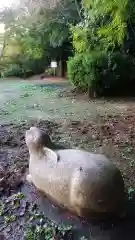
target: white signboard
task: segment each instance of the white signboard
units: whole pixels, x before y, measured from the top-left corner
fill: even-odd
[[[51,68],[57,68],[57,62],[56,61],[52,61],[51,64]]]

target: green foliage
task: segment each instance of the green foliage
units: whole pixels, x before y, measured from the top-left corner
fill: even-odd
[[[75,26],[71,26],[71,32],[73,39],[73,45],[75,52],[80,53],[96,50],[109,51],[125,50],[128,51],[127,47],[128,48],[132,46],[135,39],[134,29],[135,23],[135,1],[131,0],[123,0],[119,1],[107,0],[100,1],[100,0],[95,1],[89,0],[83,0],[83,17],[80,23]],[[125,47],[125,43],[130,42],[130,43],[126,44],[126,50]],[[132,45],[131,42],[132,40]]]
[[[108,59],[105,58],[105,53],[103,52],[99,52],[95,51],[87,54],[77,54],[73,57],[69,59],[67,63],[68,69],[68,77],[71,83],[75,86],[79,88],[84,91],[86,91],[90,86],[94,86],[95,78],[95,68],[97,63],[99,67],[102,66],[103,62],[104,62]]]
[[[80,53],[82,53],[90,49],[88,48],[87,47],[88,43],[87,39],[88,29],[86,27],[82,27],[82,26],[77,25],[75,26],[71,26],[70,28],[73,38],[73,47],[75,51],[75,52]]]
[[[99,37],[103,40],[104,39],[110,46],[110,43],[115,44],[115,41],[117,41],[120,45],[123,40],[125,27],[122,20],[123,16],[122,17],[121,13],[124,9],[125,6],[121,3],[121,5],[120,7],[119,1],[113,1],[111,0],[107,1],[105,0],[101,2],[100,0],[94,1],[90,1],[84,0],[83,2],[89,17],[90,18],[89,21],[93,21],[97,19],[100,19],[101,21],[98,28],[97,33]],[[106,16],[106,21],[103,21],[103,20]],[[128,0],[123,0],[126,1]],[[108,16],[109,14],[109,18]]]
[[[135,86],[134,80],[135,72],[135,65],[134,61],[130,56],[124,55],[120,53],[100,52],[92,52],[89,54],[84,54],[76,55],[68,61],[68,76],[73,85],[83,90],[87,90],[89,86],[98,96],[109,95],[115,95],[120,94],[131,93],[133,86]]]
[[[70,27],[73,41],[73,45],[75,52],[75,56],[68,61],[68,75],[71,82],[76,86],[85,90],[91,86],[92,92],[94,91],[99,95],[107,95],[111,94],[115,95],[119,93],[122,94],[132,91],[134,84],[134,62],[132,58],[125,54],[129,53],[133,56],[135,56],[135,46],[134,48],[135,34],[134,30],[135,24],[135,1],[131,0],[120,0],[122,1],[106,0],[101,1],[99,0],[94,1],[92,0],[82,0],[83,12],[83,17],[80,22],[80,23]]]
[[[76,53],[82,53],[89,52],[97,50],[105,50],[105,49],[102,45],[101,39],[98,34],[99,27],[100,23],[100,19],[91,19],[85,11],[83,20],[78,24],[75,26],[70,26],[71,33],[73,41],[73,46]]]
[[[11,215],[9,216],[5,216],[4,218],[5,224],[8,224],[16,220],[16,216],[15,215]]]
[[[23,61],[22,66],[24,73],[24,77],[26,77],[26,78],[36,74],[39,74],[43,72],[46,65],[48,65],[48,62],[47,61],[43,59],[38,59],[38,58],[36,59],[27,59]]]
[[[135,189],[134,189],[130,187],[128,190],[128,199],[131,200],[133,199],[135,193]]]
[[[97,57],[93,59],[92,66],[91,64],[92,70],[91,68],[93,82],[92,83],[92,87],[97,94],[99,96],[120,95],[131,94],[133,93],[133,89],[135,85],[135,66],[134,59],[133,59],[129,56],[119,53],[115,52],[115,53],[106,52],[102,55],[97,55]]]
[[[79,4],[80,0],[73,1],[69,0],[63,1],[61,0],[57,2],[55,7],[51,9],[39,9],[36,11],[31,12],[31,6],[27,5],[27,12],[25,12],[25,8],[19,6],[15,9],[6,9],[0,13],[0,18],[1,22],[5,23],[5,27],[6,31],[5,35],[5,39],[6,56],[14,57],[14,62],[20,65],[22,69],[23,67],[25,74],[27,71],[35,73],[33,66],[38,62],[42,65],[40,69],[44,69],[48,66],[48,62],[52,59],[61,60],[67,60],[68,56],[72,54],[72,46],[70,37],[69,26],[72,22],[73,25],[80,20],[79,9]],[[18,54],[19,56],[19,64],[18,62]]]
[[[11,77],[13,76],[25,78],[31,77],[32,75],[39,74],[43,72],[45,67],[47,64],[47,62],[43,59],[23,59],[20,61],[19,62],[19,57],[16,61],[15,58],[13,62],[17,62],[15,63],[11,63],[7,64],[3,70],[1,71],[3,72],[5,77]]]
[[[11,64],[6,68],[4,70],[4,77],[22,77],[23,73],[23,71],[20,67],[19,65],[15,64]]]
[[[123,44],[127,33],[127,26],[128,22],[133,20],[135,13],[135,2],[132,0],[122,0],[118,1],[108,0],[104,0],[101,2],[100,0],[94,1],[90,0],[83,0],[83,5],[87,13],[88,21],[91,22],[95,21],[100,20],[99,24],[98,25],[97,34],[100,39],[101,44],[103,44],[105,48],[110,48],[114,49],[117,44],[120,48]]]
[[[91,75],[90,66],[91,68],[92,55],[80,54],[76,54],[75,56],[69,59],[67,63],[68,73],[68,77],[71,83],[75,86],[85,91],[88,89],[88,84],[89,86],[92,79],[91,80]]]
[[[45,71],[45,73],[49,76],[54,76],[54,69],[50,68],[47,68]]]

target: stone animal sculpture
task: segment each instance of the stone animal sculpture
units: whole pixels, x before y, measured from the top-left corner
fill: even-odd
[[[26,143],[28,147],[30,156],[29,163],[29,173],[27,177],[27,180],[35,185],[37,189],[53,200],[58,204],[63,207],[75,213],[80,216],[86,216],[86,215],[90,217],[97,214],[115,214],[119,210],[124,198],[124,184],[123,179],[120,172],[112,162],[107,159],[104,155],[96,154],[81,150],[71,149],[67,149],[63,150],[53,151],[45,146],[43,145],[46,141],[46,134],[42,131],[35,127],[31,127],[26,133]]]
[[[65,146],[63,145],[57,144],[53,142],[47,131],[40,130],[40,134],[42,135],[42,142],[43,140],[42,145],[47,147],[48,148],[53,149],[51,150],[56,150],[65,149]]]

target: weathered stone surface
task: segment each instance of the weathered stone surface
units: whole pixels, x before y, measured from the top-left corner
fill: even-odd
[[[124,198],[124,183],[120,172],[112,162],[107,159],[104,155],[96,154],[84,151],[83,150],[69,149],[54,151],[45,147],[46,139],[46,135],[36,127],[32,127],[29,131],[26,132],[26,143],[28,147],[30,156],[29,165],[29,175],[27,178],[27,180],[32,182],[36,187],[39,190],[43,192],[61,206],[65,207],[74,212],[79,216],[83,216],[87,215],[91,216],[94,214],[111,214],[116,213],[121,205]]]

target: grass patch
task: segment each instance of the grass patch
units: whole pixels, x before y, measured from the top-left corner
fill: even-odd
[[[53,87],[49,85],[42,87],[39,85],[30,84],[25,81],[17,82],[11,81],[6,82],[0,82],[0,116],[1,122],[14,122],[14,121],[18,122],[34,118],[35,119],[49,119],[60,120],[69,118],[74,120],[83,119],[95,118],[99,114],[105,114],[106,112],[111,114],[125,111],[126,107],[124,104],[119,103],[119,104],[107,102],[102,100],[96,102],[92,101],[88,103],[84,101],[68,98],[59,98],[57,93],[61,90],[57,86]]]

